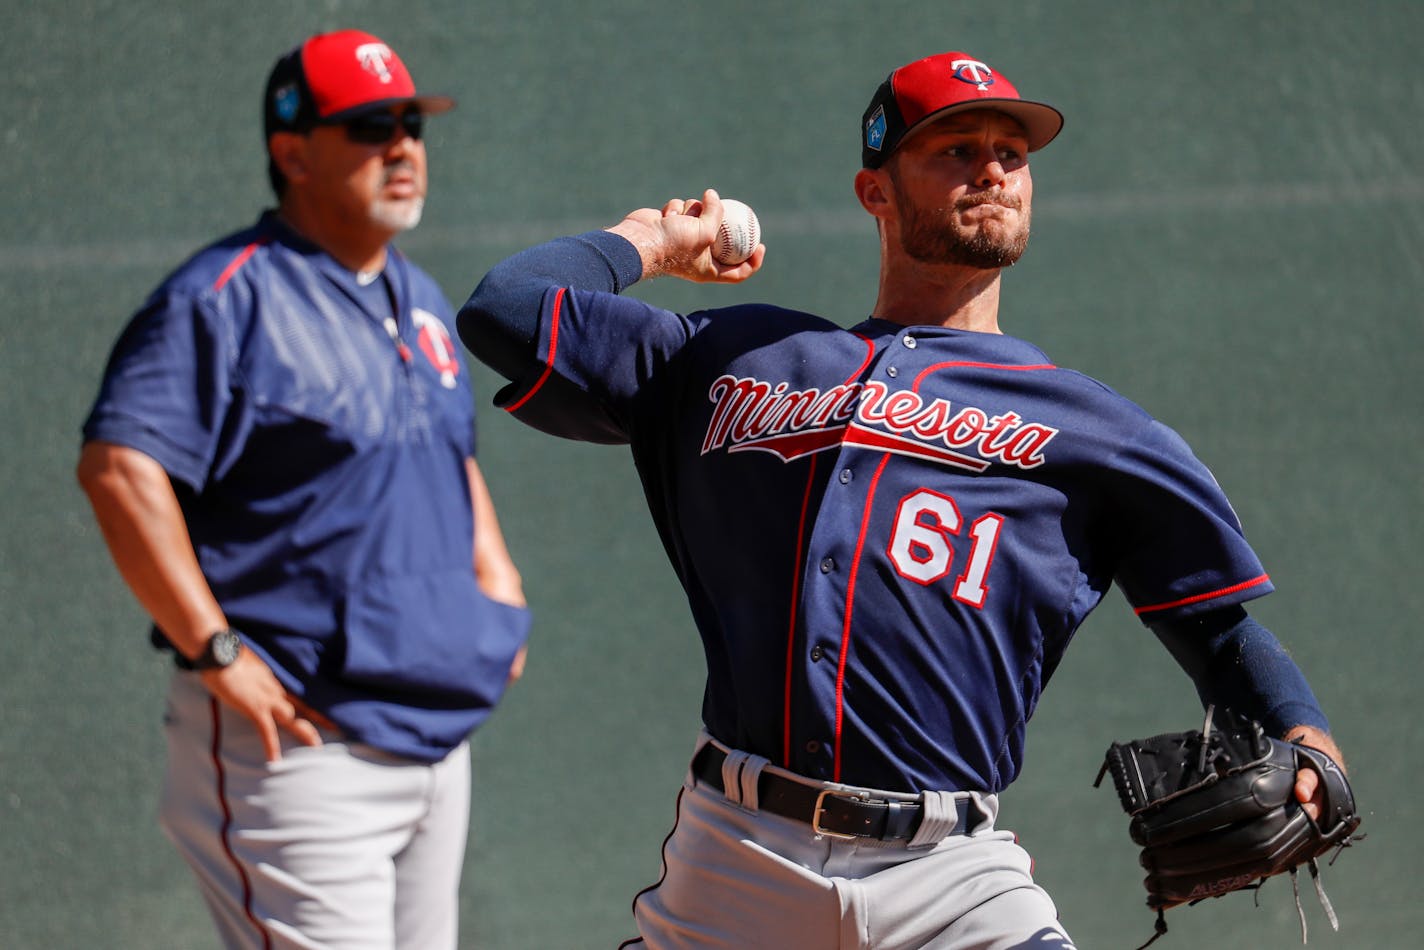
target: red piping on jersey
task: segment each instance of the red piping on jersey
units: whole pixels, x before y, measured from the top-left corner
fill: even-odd
[[[875,493],[878,482],[891,457],[886,453],[878,466],[868,489],[859,533],[847,583],[846,602],[837,674],[833,781],[840,782],[841,764],[844,684],[850,638],[855,587],[869,523]]]
[[[213,285],[213,291],[221,290],[225,285],[255,252],[257,248],[268,242],[266,239],[248,244],[227,266],[219,276]]]
[[[1227,595],[1258,586],[1269,581],[1269,575],[1264,574],[1257,577],[1231,586],[1165,603],[1140,607],[1133,609],[1136,615],[1179,607]]]
[[[804,565],[804,548],[806,521],[818,459],[813,455],[807,478],[798,527],[794,575],[791,590],[790,609],[784,690],[783,719],[783,767],[790,769],[792,733],[792,692],[797,620],[799,607],[800,581]],[[846,380],[844,385],[848,385],[861,377],[874,359],[875,349],[874,341],[861,334],[854,334],[867,345],[866,358]],[[843,440],[845,431],[843,428],[839,436]]]
[[[803,555],[807,514],[817,466],[817,456],[812,455],[798,523],[795,565],[791,589],[790,612],[785,673],[783,720],[783,768],[790,768],[791,756],[792,687],[801,574],[803,567]]]
[[[553,372],[557,352],[559,329],[559,323],[563,299],[567,288],[562,287],[557,290],[553,304],[551,315],[551,325],[548,355],[546,361],[546,367],[543,373],[530,390],[516,402],[505,408],[507,412],[513,413],[527,403],[544,384]]]
[[[261,936],[264,950],[272,950],[270,934],[253,911],[251,883],[246,870],[233,851],[230,841],[230,833],[233,820],[226,793],[225,774],[220,754],[222,734],[219,701],[214,697],[209,699],[212,725],[212,738],[210,754],[215,773],[217,799],[222,812],[220,836],[223,851],[239,876],[242,892],[242,908],[244,914],[253,927]]]
[[[1050,364],[1017,365],[967,361],[949,361],[930,366],[917,375],[913,385],[913,389],[918,389],[925,376],[936,371],[947,368],[961,368],[965,367],[1011,371],[1040,371],[1057,369],[1056,365]]]

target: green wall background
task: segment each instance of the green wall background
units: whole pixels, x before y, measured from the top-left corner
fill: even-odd
[[[1310,676],[1350,762],[1369,837],[1323,874],[1344,929],[1333,935],[1311,893],[1304,894],[1312,947],[1385,948],[1413,945],[1420,929],[1420,702],[1421,296],[1424,292],[1423,3],[1381,0],[960,3],[730,0],[694,5],[638,0],[436,3],[3,0],[7,90],[0,100],[0,846],[0,948],[215,948],[195,887],[153,823],[162,754],[158,723],[165,663],[145,647],[145,620],[113,570],[72,476],[79,431],[112,339],[148,290],[192,249],[251,220],[267,202],[257,97],[272,60],[311,31],[354,25],[379,34],[403,54],[423,89],[453,92],[461,108],[431,124],[432,200],[423,226],[401,243],[459,302],[501,256],[546,237],[609,224],[630,209],[714,186],[760,211],[770,255],[763,273],[737,289],[651,284],[636,292],[676,309],[754,299],[820,311],[848,326],[874,303],[876,240],[851,191],[860,111],[891,66],[944,49],[970,50],[1067,113],[1064,136],[1035,159],[1036,237],[1004,287],[1004,326],[1131,396],[1183,433],[1226,486],[1279,590],[1252,611],[1283,638]],[[545,440],[487,407],[496,380],[477,366],[484,465],[538,619],[527,676],[475,742],[474,834],[463,887],[465,948],[610,948],[632,933],[629,899],[653,879],[700,709],[700,651],[622,450]],[[1080,633],[1030,729],[1028,771],[1005,798],[1004,824],[1017,830],[1082,948],[1134,946],[1151,933],[1134,852],[1112,792],[1090,786],[1109,741],[1189,726],[1199,713],[1188,682],[1115,593]],[[1288,883],[1170,913],[1167,946],[1294,946],[1299,937]]]

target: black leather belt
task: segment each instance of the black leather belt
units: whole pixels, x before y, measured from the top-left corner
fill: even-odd
[[[907,840],[913,838],[921,823],[924,809],[918,802],[858,798],[849,793],[803,784],[763,770],[758,781],[758,809],[806,823],[816,832],[834,837],[862,837],[883,840]],[[692,762],[692,772],[697,779],[725,793],[722,774],[726,753],[709,743],[700,750]],[[950,834],[969,834],[987,818],[972,799],[956,799],[957,822]]]

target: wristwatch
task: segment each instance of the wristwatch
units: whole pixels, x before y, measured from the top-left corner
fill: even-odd
[[[216,632],[209,639],[202,653],[195,660],[191,661],[191,668],[198,671],[225,668],[237,661],[243,646],[240,635],[230,627]]]

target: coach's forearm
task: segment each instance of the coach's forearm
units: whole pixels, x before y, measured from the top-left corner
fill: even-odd
[[[134,595],[176,649],[193,659],[202,652],[209,634],[226,626],[226,618],[202,573],[175,494],[166,472],[154,459],[132,448],[101,442],[85,444],[76,474],[92,505],[98,523],[117,568]]]

